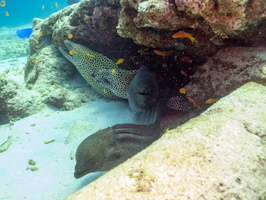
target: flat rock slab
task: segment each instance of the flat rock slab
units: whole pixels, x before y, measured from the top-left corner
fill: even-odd
[[[199,116],[189,121],[183,125],[173,130],[168,131],[161,138],[146,149],[85,187],[71,196],[66,200],[91,199],[153,199],[172,199],[176,200],[191,199],[195,200],[204,199],[266,199],[266,193],[266,87],[253,82],[249,82],[225,97],[221,99]]]

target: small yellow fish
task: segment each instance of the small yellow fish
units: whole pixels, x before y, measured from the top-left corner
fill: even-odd
[[[112,71],[112,74],[116,73],[116,70],[114,69],[112,69],[111,73]]]
[[[40,42],[35,38],[33,39],[36,44],[38,44]]]
[[[180,71],[180,72],[182,75],[187,77],[188,76],[185,71],[181,70]]]
[[[6,5],[6,1],[0,1],[0,5],[1,7],[5,7]]]
[[[171,54],[171,52],[167,51],[154,50],[154,53],[161,56],[170,56]]]
[[[58,2],[55,2],[55,6],[58,8],[59,5]]]
[[[190,39],[193,44],[195,41],[196,41],[194,37],[189,33],[187,33],[183,31],[180,31],[172,35],[172,38],[181,38],[185,37]]]
[[[123,63],[124,59],[118,59],[116,63],[114,64],[118,65],[122,63]]]
[[[87,56],[94,57],[94,55],[87,53],[86,54]]]
[[[147,51],[150,49],[146,48],[145,49],[141,49],[137,51],[138,53],[146,55],[147,54],[149,53]]]
[[[43,6],[42,4],[42,10],[46,9],[45,8],[44,4]]]
[[[31,61],[36,64],[37,62],[37,61],[34,57]]]
[[[41,36],[44,34],[40,31],[39,34]]]
[[[184,88],[180,88],[179,91],[180,93],[185,94],[186,94],[186,89]]]
[[[9,13],[9,12],[6,11],[5,14],[7,16],[11,15]]]
[[[70,39],[74,37],[72,36],[74,35],[70,34],[68,35],[68,39]]]
[[[205,101],[206,104],[211,104],[217,101],[219,99],[213,99],[211,98]]]
[[[69,51],[69,53],[70,55],[75,54],[77,54],[77,52],[73,50]]]

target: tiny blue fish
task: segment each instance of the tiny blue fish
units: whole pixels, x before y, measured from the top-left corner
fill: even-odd
[[[29,38],[32,33],[32,28],[24,28],[26,29],[21,29],[16,31],[17,36],[20,38],[25,39]]]

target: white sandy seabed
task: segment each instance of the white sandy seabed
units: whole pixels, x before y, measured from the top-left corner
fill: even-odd
[[[73,175],[75,163],[75,159],[71,160],[80,142],[89,135],[101,129],[120,123],[128,123],[132,122],[132,115],[128,106],[127,102],[109,101],[108,102],[103,99],[97,99],[96,101],[85,103],[82,107],[69,111],[59,111],[53,108],[48,107],[41,112],[18,121],[12,125],[8,124],[0,126],[0,145],[6,141],[10,135],[11,146],[4,152],[0,153],[0,200],[4,199],[11,200],[20,200],[24,199],[33,200],[59,200],[65,198],[95,179],[103,173],[95,173],[89,174],[79,179],[75,179]],[[2,60],[0,63],[0,73],[12,67],[18,70],[23,70],[27,57],[23,57],[10,60]],[[64,143],[72,128],[77,122],[86,124],[87,130],[78,138],[68,144]],[[33,165],[28,164],[30,159],[34,160],[37,164]],[[19,83],[23,81],[23,76],[16,77]],[[55,140],[45,145],[44,141]],[[38,170],[32,171],[34,168]]]
[[[70,111],[54,111],[51,109],[47,109],[40,113],[28,117],[16,122],[13,126],[5,125],[0,126],[0,140],[1,144],[7,139],[7,135],[12,134],[12,144],[8,150],[0,154],[0,177],[1,181],[0,194],[0,199],[7,199],[18,200],[27,199],[32,200],[34,199],[39,200],[43,199],[56,200],[63,199],[89,183],[99,175],[99,173],[90,174],[80,179],[75,179],[73,175],[74,171],[75,161],[70,159],[71,155],[75,152],[77,147],[82,140],[99,129],[108,127],[118,123],[130,122],[130,113],[126,103],[118,102],[106,102],[103,100],[97,100],[94,102],[88,103],[81,107]],[[87,134],[69,144],[65,144],[65,140],[72,127],[77,121],[91,124]],[[32,166],[27,163],[31,159],[37,162],[34,166],[40,168],[36,171],[30,171]],[[48,144],[43,143],[47,140],[56,140]]]

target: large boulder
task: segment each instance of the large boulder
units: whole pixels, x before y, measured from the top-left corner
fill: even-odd
[[[173,130],[167,131],[161,138],[146,149],[119,166],[109,172],[66,199],[68,200],[89,199],[174,199],[186,200],[189,199],[195,200],[200,199],[266,199],[266,140],[265,136],[266,130],[266,86],[250,82],[220,100],[202,114],[196,118],[192,119],[183,125]]]
[[[1,79],[0,77],[0,125],[26,117],[32,114],[34,114],[38,112],[44,108],[44,104],[41,99],[41,95],[38,93],[27,89],[11,79],[2,77]]]

